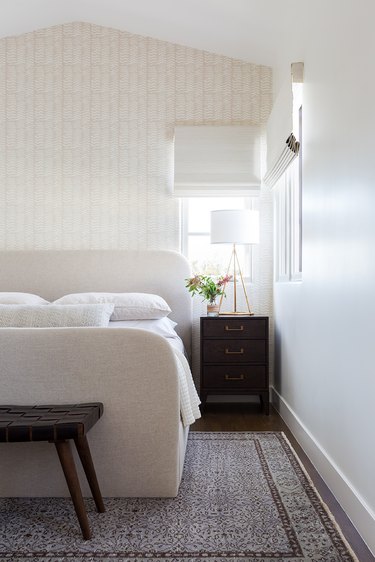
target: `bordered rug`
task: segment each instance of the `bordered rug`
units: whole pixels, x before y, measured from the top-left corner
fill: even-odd
[[[97,514],[92,499],[85,500],[94,537],[89,541],[82,540],[71,501],[66,498],[0,498],[0,561],[77,562],[141,561],[200,562],[277,562],[284,560],[290,562],[350,562],[357,561],[284,435],[280,432],[248,432],[242,433],[190,432],[183,478],[178,496],[174,498],[157,499],[141,498],[109,498],[105,500],[107,513]]]

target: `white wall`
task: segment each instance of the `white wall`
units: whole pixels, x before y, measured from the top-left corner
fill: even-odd
[[[276,372],[274,385],[279,394],[281,411],[320,470],[331,488],[371,548],[375,553],[375,438],[373,409],[375,392],[374,329],[375,307],[375,168],[374,159],[375,109],[374,34],[375,6],[373,0],[332,0],[328,2],[320,0],[311,3],[296,3],[295,27],[303,30],[296,45],[285,49],[281,68],[288,72],[289,63],[303,59],[305,64],[303,159],[303,280],[301,284],[275,283]]]

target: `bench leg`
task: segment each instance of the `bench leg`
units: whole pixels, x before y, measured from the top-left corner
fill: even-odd
[[[75,510],[82,532],[83,537],[86,541],[91,538],[91,533],[83,499],[78,477],[69,441],[56,441],[55,444],[60,461],[65,477],[73,503]]]
[[[105,509],[95,470],[91,455],[90,449],[88,443],[86,435],[80,436],[74,439],[76,447],[90,487],[97,509],[97,511],[101,513],[105,512]]]

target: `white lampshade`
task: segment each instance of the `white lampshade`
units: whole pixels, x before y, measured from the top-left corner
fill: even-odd
[[[222,243],[241,244],[254,244],[259,242],[259,212],[252,210],[216,210],[211,212],[211,243],[216,244]]]

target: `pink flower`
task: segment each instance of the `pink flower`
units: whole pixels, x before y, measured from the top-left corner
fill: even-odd
[[[232,275],[224,275],[226,276],[222,276],[218,281],[218,286],[226,285],[231,279],[232,277]]]

